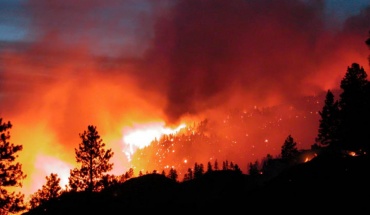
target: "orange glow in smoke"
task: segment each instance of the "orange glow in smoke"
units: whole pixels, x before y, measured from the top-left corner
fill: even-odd
[[[125,28],[117,24],[117,20],[125,20],[127,13],[116,13],[114,17],[96,18],[96,10],[103,7],[94,1],[85,6],[86,1],[79,2],[76,8],[70,7],[73,13],[65,7],[31,2],[32,14],[39,14],[27,25],[35,40],[7,47],[7,43],[0,43],[0,99],[1,103],[0,118],[12,121],[11,142],[23,146],[18,159],[27,177],[23,182],[22,194],[31,194],[41,188],[50,173],[57,173],[63,187],[68,182],[69,170],[76,167],[74,150],[81,141],[78,135],[90,125],[96,125],[103,142],[114,152],[112,173],[117,175],[125,172],[135,160],[135,151],[149,145],[155,138],[159,139],[161,135],[178,132],[185,124],[169,127],[162,121],[181,120],[188,114],[198,120],[210,119],[214,133],[221,142],[215,141],[204,144],[194,132],[181,141],[181,145],[171,144],[167,148],[171,153],[157,152],[155,148],[135,165],[146,170],[177,165],[178,171],[192,167],[195,162],[206,164],[212,157],[220,162],[232,159],[246,171],[248,163],[260,159],[267,154],[276,155],[289,132],[303,144],[299,147],[308,148],[317,132],[316,112],[320,110],[322,103],[311,109],[285,109],[293,99],[325,93],[327,89],[337,87],[348,66],[355,61],[362,65],[367,65],[368,50],[364,42],[368,30],[344,31],[334,35],[312,20],[321,20],[312,11],[312,7],[303,7],[295,2],[292,8],[307,9],[294,19],[287,21],[284,11],[291,8],[274,7],[277,1],[271,1],[271,7],[262,6],[268,1],[252,1],[265,13],[260,13],[248,7],[225,1],[213,5],[210,1],[184,1],[185,7],[171,7],[173,18],[154,20],[152,16],[137,16],[141,28],[135,28],[133,39],[123,46],[114,46],[121,54],[112,54],[111,46],[106,47],[110,55],[92,53],[91,47],[100,47],[102,41],[114,40],[125,41],[121,35],[131,35]],[[236,108],[249,110],[232,117],[224,117]],[[307,31],[302,33],[301,25],[296,25],[296,19],[307,26]],[[104,34],[95,35],[90,31],[102,27]],[[267,17],[262,19],[261,14],[276,14],[271,21]],[[305,101],[298,100],[298,107],[306,107]],[[200,18],[204,21],[202,27],[198,27]],[[138,46],[145,50],[136,53]],[[305,116],[311,116],[310,121],[306,120]],[[249,20],[260,20],[250,24]],[[154,30],[153,35],[146,27]],[[225,19],[218,19],[221,13]],[[252,35],[249,29],[256,29]]]
[[[52,173],[57,174],[60,179],[60,186],[61,186],[63,190],[68,183],[68,179],[70,174],[70,169],[73,169],[73,165],[59,159],[55,157],[44,155],[38,155],[35,162],[35,172],[32,176],[37,179],[33,181],[39,185],[35,185],[39,188],[43,187],[41,186],[46,183],[46,181],[45,177],[50,175]],[[42,176],[44,176],[44,179],[41,179]]]

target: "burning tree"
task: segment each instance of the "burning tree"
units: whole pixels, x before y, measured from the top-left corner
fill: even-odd
[[[16,187],[22,187],[22,181],[26,176],[22,170],[22,165],[18,163],[15,163],[15,159],[19,156],[15,154],[23,149],[22,145],[15,145],[9,142],[10,136],[9,128],[10,130],[12,127],[12,125],[9,121],[3,123],[2,118],[0,118],[0,214],[16,213],[24,209],[23,199],[24,195],[20,193],[10,192],[5,188]]]
[[[82,141],[79,145],[78,149],[75,149],[76,159],[77,163],[81,163],[81,167],[78,169],[76,168],[70,171],[69,184],[70,188],[74,191],[84,191],[86,190],[92,192],[101,190],[102,186],[103,174],[109,171],[113,168],[113,163],[108,162],[114,154],[111,149],[106,150],[104,149],[105,145],[102,141],[95,126],[89,124],[88,130],[79,135]]]

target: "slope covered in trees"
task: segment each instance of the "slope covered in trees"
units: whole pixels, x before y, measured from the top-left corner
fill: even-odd
[[[172,167],[166,175],[164,169],[160,175],[157,170],[134,177],[132,173],[123,178],[124,174],[120,177],[112,176],[114,180],[105,180],[101,177],[97,182],[101,183],[105,181],[105,185],[101,190],[83,189],[65,192],[58,197],[45,202],[25,213],[29,215],[36,214],[98,214],[102,213],[117,214],[123,211],[129,212],[153,210],[158,207],[164,206],[166,211],[174,212],[181,209],[182,212],[191,213],[195,211],[204,212],[215,212],[222,210],[239,212],[247,207],[249,211],[266,212],[270,210],[264,207],[253,207],[258,204],[274,206],[275,212],[294,212],[293,207],[305,207],[314,211],[319,209],[331,212],[336,212],[342,210],[336,204],[342,204],[354,211],[365,212],[363,193],[370,192],[370,160],[367,152],[370,142],[366,132],[369,128],[369,83],[366,72],[360,65],[353,63],[348,69],[340,84],[341,92],[337,101],[331,90],[327,91],[323,107],[319,114],[319,126],[316,141],[310,149],[299,150],[293,137],[289,135],[282,144],[280,154],[274,157],[269,154],[260,162],[250,162],[248,174],[243,173],[240,169],[238,164],[224,160],[220,168],[216,159],[214,163],[208,162],[206,169],[204,164],[196,162],[193,168],[188,168],[183,180],[178,180],[178,171]],[[197,127],[197,132],[189,134],[192,138],[207,142],[211,140],[207,134],[206,120]],[[156,145],[164,146],[167,140],[171,142],[176,138],[189,140],[185,133],[180,137],[168,136],[158,141]],[[355,124],[360,121],[362,126]],[[100,138],[97,134],[95,140]]]
[[[247,173],[242,172],[238,163],[215,158],[213,163],[209,162],[205,165],[201,162],[195,161],[193,166],[185,166],[184,178],[179,180],[178,168],[170,168],[167,173],[162,169],[157,169],[134,177],[133,168],[119,176],[107,174],[113,165],[109,161],[113,154],[112,149],[107,150],[95,126],[90,125],[86,131],[79,135],[82,141],[75,150],[76,160],[81,166],[70,171],[69,184],[64,191],[60,186],[58,175],[52,174],[46,177],[46,184],[33,195],[25,215],[42,214],[117,214],[160,210],[164,213],[190,213],[226,211],[230,213],[241,211],[247,213],[286,212],[314,212],[321,211],[333,213],[346,211],[364,213],[369,212],[366,195],[370,190],[370,159],[369,155],[370,139],[370,83],[364,68],[357,63],[353,63],[348,68],[339,86],[341,91],[336,98],[331,89],[327,90],[324,104],[319,114],[319,125],[315,142],[310,149],[298,149],[294,138],[291,134],[284,140],[277,156],[268,155],[262,160],[249,163]],[[22,193],[9,192],[7,188],[22,186],[21,181],[25,176],[22,171],[21,164],[16,163],[17,154],[23,147],[9,142],[12,123],[3,123],[0,117],[0,198],[1,214],[15,213],[25,208]],[[173,147],[173,141],[193,144],[197,142],[208,144],[209,149],[219,141],[233,141],[221,135],[211,135],[206,119],[184,134],[163,136],[162,139],[153,141],[151,146],[160,149]],[[150,156],[144,148],[139,152],[141,156]]]
[[[370,192],[370,173],[369,167],[370,161],[368,156],[326,157],[318,156],[309,162],[288,168],[272,180],[265,181],[262,175],[248,175],[228,170],[221,170],[205,173],[202,177],[184,182],[176,182],[163,175],[154,173],[130,179],[123,183],[108,188],[98,193],[79,192],[75,193],[65,193],[56,201],[47,202],[44,208],[37,208],[26,213],[24,215],[43,214],[113,214],[149,212],[160,211],[165,214],[180,213],[187,213],[192,214],[198,212],[208,213],[224,211],[241,214],[279,212],[294,213],[303,209],[307,212],[341,212],[345,210],[364,213],[370,211],[366,206],[367,200],[364,194]],[[345,204],[345,208],[337,207]]]

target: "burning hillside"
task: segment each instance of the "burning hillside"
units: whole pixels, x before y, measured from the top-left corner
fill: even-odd
[[[37,190],[44,181],[46,175],[55,172],[62,178],[62,184],[67,183],[69,170],[75,166],[74,149],[80,141],[78,134],[84,131],[87,125],[96,125],[103,140],[115,153],[113,157],[114,167],[112,173],[121,174],[133,166],[135,170],[154,171],[174,167],[180,170],[191,167],[197,162],[232,160],[240,165],[245,172],[248,162],[257,160],[269,153],[277,155],[285,138],[290,134],[297,140],[300,148],[308,148],[314,141],[318,123],[317,111],[322,107],[323,93],[337,87],[348,66],[355,61],[362,65],[367,65],[368,49],[364,43],[369,27],[370,6],[350,16],[337,26],[333,16],[330,23],[326,21],[325,1],[264,0],[260,1],[187,0],[163,1],[78,1],[68,0],[62,1],[31,0],[3,3],[9,6],[0,9],[0,19],[4,13],[17,18],[5,20],[16,23],[23,38],[0,42],[0,117],[12,122],[11,141],[24,147],[18,158],[27,176],[21,190],[27,195]]]

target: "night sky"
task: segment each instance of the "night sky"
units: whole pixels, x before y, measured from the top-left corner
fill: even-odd
[[[180,125],[199,121],[205,118],[222,121],[230,109],[260,109],[282,105],[290,107],[292,102],[310,96],[321,95],[329,89],[337,89],[348,67],[354,62],[359,63],[368,73],[370,69],[367,58],[369,51],[365,43],[370,31],[370,4],[368,0],[355,1],[337,0],[234,0],[230,1],[216,0],[120,0],[66,0],[62,1],[34,0],[0,0],[0,116],[3,120],[12,122],[11,141],[24,147],[18,158],[27,176],[23,192],[31,193],[40,188],[46,175],[56,171],[66,184],[69,171],[74,165],[74,149],[80,141],[78,134],[83,132],[91,124],[96,125],[103,140],[114,152],[114,173],[125,171],[131,166],[126,155],[129,148],[125,138],[130,132],[144,130],[150,126],[154,129],[175,128]],[[277,153],[286,136],[290,133],[297,138],[301,148],[306,148],[313,144],[318,124],[295,125],[281,132],[275,128],[275,141],[267,143],[268,134],[266,130],[263,147],[251,157],[246,156],[243,166],[249,162],[268,153]],[[299,113],[290,108],[290,114],[265,116],[272,123],[283,120],[285,116],[306,117],[301,111],[306,103],[298,102]],[[252,135],[250,141],[227,150],[223,157],[249,147],[260,140]],[[258,120],[253,120],[250,133],[262,126]],[[320,109],[307,110],[307,114],[317,114]]]

